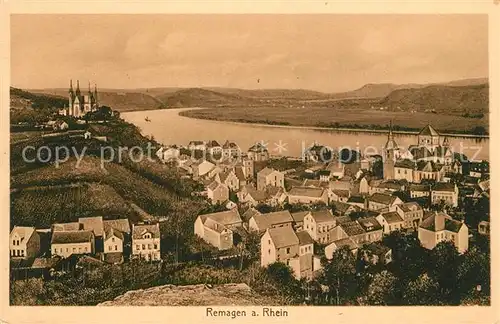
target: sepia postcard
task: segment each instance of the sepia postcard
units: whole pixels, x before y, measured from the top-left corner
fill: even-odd
[[[6,37],[2,76],[2,156],[4,200],[2,268],[2,307],[0,323],[100,323],[112,316],[112,322],[281,322],[329,321],[346,323],[383,322],[495,323],[494,245],[495,171],[494,137],[498,128],[498,94],[491,90],[498,87],[498,30],[492,27],[500,9],[493,0],[474,7],[443,5],[436,11],[394,4],[395,11],[380,12],[380,3],[361,11],[352,6],[323,2],[284,6],[271,5],[259,11],[247,4],[218,4],[223,8],[194,12],[144,4],[145,12],[135,10],[137,3],[118,13],[117,4],[79,3],[67,12],[26,3],[5,3],[2,28]]]

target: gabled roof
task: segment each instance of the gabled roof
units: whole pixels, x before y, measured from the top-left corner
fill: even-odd
[[[272,168],[265,167],[265,168],[259,171],[257,175],[259,176],[263,176],[266,177],[274,172],[280,172]]]
[[[35,258],[31,267],[34,269],[47,269],[54,268],[61,262],[62,258],[57,256],[55,257],[49,258],[45,258],[39,257],[41,258]]]
[[[379,183],[378,188],[382,188],[394,190],[401,190],[402,185],[395,182],[396,181],[392,181],[388,180],[390,181],[386,181]]]
[[[252,197],[252,199],[258,202],[260,202],[264,201],[268,199],[268,194],[267,192],[262,190],[258,190],[252,189],[253,190],[248,190],[248,195]]]
[[[436,172],[440,171],[443,167],[443,165],[441,164],[436,163],[432,161],[421,161],[417,162],[417,169],[418,171],[429,172]]]
[[[223,172],[219,173],[219,175],[220,181],[224,183],[227,179],[233,172],[234,171],[230,170],[226,172]]]
[[[280,248],[287,247],[295,245],[299,245],[299,239],[296,234],[290,226],[286,226],[284,227],[270,228],[267,230],[274,244],[275,248]]]
[[[417,160],[433,156],[433,155],[426,147],[422,146],[421,147],[415,146],[417,147],[411,147],[409,150],[413,157]]]
[[[328,222],[334,221],[335,219],[332,213],[329,209],[320,209],[322,210],[311,211],[311,215],[315,222],[319,224],[319,223]]]
[[[238,179],[238,180],[243,181],[247,180],[246,179],[244,174],[243,167],[239,166],[236,166],[235,169],[235,174]]]
[[[11,237],[15,234],[17,234],[20,238],[20,242],[27,242],[33,234],[35,232],[35,228],[34,227],[30,227],[14,226],[14,227],[10,233]]]
[[[389,195],[382,193],[375,193],[371,195],[369,199],[370,202],[374,202],[386,205],[390,205],[398,198],[395,196]]]
[[[267,149],[262,143],[258,142],[252,146],[248,149],[249,152],[253,152],[258,153],[266,152],[268,151]]]
[[[220,147],[220,144],[215,140],[211,140],[207,143],[207,147],[209,148]]]
[[[297,196],[312,197],[318,198],[322,196],[324,192],[324,189],[320,188],[310,187],[293,187],[289,192],[288,194],[293,196]]]
[[[341,223],[340,226],[348,236],[354,236],[359,235],[365,233],[365,231],[361,225],[356,221],[353,221],[349,222]]]
[[[232,209],[232,210],[213,213],[201,215],[199,216],[201,217],[203,222],[207,219],[209,218],[215,221],[220,224],[225,225],[230,225],[240,223],[242,222],[240,215],[237,209]]]
[[[286,223],[292,223],[293,219],[289,211],[285,210],[271,213],[263,214],[257,214],[253,216],[254,219],[259,229],[264,230],[274,225]]]
[[[251,217],[255,215],[262,214],[259,211],[252,207],[251,207],[241,215],[241,219],[242,217],[243,221],[248,222]]]
[[[79,223],[83,224],[83,229],[86,230],[91,230],[94,232],[95,236],[102,236],[104,232],[104,228],[102,215],[97,217],[83,217],[79,218]]]
[[[361,227],[367,232],[379,230],[383,229],[382,228],[381,224],[377,221],[375,217],[367,217],[365,218],[360,218],[357,220]]]
[[[56,232],[57,231],[75,231],[79,230],[83,228],[83,224],[82,224],[78,222],[71,222],[67,223],[56,223],[52,225],[52,231]]]
[[[217,181],[212,181],[207,187],[208,190],[215,191],[219,186],[223,186],[223,184],[222,184]]]
[[[223,149],[239,149],[239,147],[235,142],[226,140],[226,142],[222,145]]]
[[[424,219],[419,227],[435,232],[445,230],[457,233],[465,225],[461,222],[453,219],[448,215],[444,213],[438,213],[434,212],[434,214]]]
[[[442,182],[438,182],[432,187],[432,191],[441,191],[454,192],[456,188],[456,185],[452,183]]]
[[[409,189],[411,191],[416,191],[421,192],[430,191],[430,187],[429,185],[419,184],[410,184]]]
[[[105,230],[110,227],[118,230],[124,233],[130,234],[131,231],[130,226],[128,219],[124,218],[125,219],[105,220],[103,221]]]
[[[94,236],[93,231],[89,230],[80,230],[78,231],[57,231],[52,234],[51,244],[61,244],[78,243],[82,243],[91,242]]]
[[[333,192],[333,193],[339,197],[348,198],[350,197],[350,191],[348,190],[344,190],[336,189],[331,191]]]
[[[388,224],[403,222],[404,221],[403,218],[401,218],[397,212],[384,212],[386,213],[381,213],[380,216],[383,217]]]
[[[353,196],[349,197],[348,201],[346,202],[351,203],[358,203],[363,204],[365,203],[365,199],[364,197],[355,195],[356,196]]]
[[[415,167],[415,162],[412,161],[408,159],[403,159],[405,160],[400,160],[395,163],[394,167],[401,168],[410,169],[414,169]]]
[[[296,223],[301,222],[303,222],[305,216],[311,212],[309,211],[298,211],[300,212],[291,213],[292,218],[293,218]]]
[[[408,202],[397,206],[404,212],[406,212],[417,211],[422,210],[422,208],[418,203],[414,202]]]
[[[350,250],[354,250],[360,247],[359,246],[359,245],[353,241],[349,236],[348,238],[340,239],[332,242],[331,244],[335,244],[339,249],[345,246],[349,247]]]
[[[160,233],[159,224],[157,223],[155,224],[134,224],[132,228],[132,239],[142,239],[142,237],[145,233],[149,233],[148,232],[152,234],[152,238],[160,238]]]
[[[113,236],[117,237],[122,240],[124,239],[123,233],[120,231],[112,227],[106,227],[105,232],[104,231],[106,240],[111,237]]]
[[[418,135],[427,136],[439,136],[439,133],[429,124],[423,128]]]
[[[353,208],[353,206],[349,204],[342,202],[341,202],[334,201],[330,203],[332,204],[335,208],[336,213],[337,211],[343,214],[344,213],[350,208]]]

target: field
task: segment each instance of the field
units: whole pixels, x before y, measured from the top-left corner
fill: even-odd
[[[212,108],[200,110],[183,111],[180,115],[196,118],[240,122],[285,125],[319,127],[372,128],[389,125],[390,120],[401,129],[419,130],[430,123],[438,130],[442,132],[466,132],[478,126],[488,129],[488,118],[475,119],[449,115],[415,112],[417,113],[383,111],[362,107],[354,109],[335,109],[310,107],[306,108],[298,107],[291,107],[284,109],[278,109],[271,107],[261,108]]]

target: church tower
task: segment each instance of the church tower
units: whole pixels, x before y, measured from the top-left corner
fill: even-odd
[[[68,115],[72,116],[73,114],[73,103],[75,94],[73,90],[72,81],[71,79],[70,82],[70,86],[68,96],[69,105],[68,106]]]
[[[95,83],[94,92],[94,97],[93,95],[94,100],[94,104],[95,108],[93,109],[97,110],[99,109],[98,100],[97,90],[97,86]]]
[[[389,180],[394,179],[395,152],[398,148],[397,144],[394,139],[392,131],[392,121],[391,119],[389,132],[387,141],[384,147],[383,154],[383,174],[384,180]]]

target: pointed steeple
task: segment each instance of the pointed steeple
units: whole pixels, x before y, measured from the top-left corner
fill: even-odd
[[[88,91],[90,95],[92,94],[91,90],[90,81],[88,83]]]
[[[97,90],[97,84],[95,84],[94,91],[94,95],[93,95],[96,107],[98,107],[98,103]]]
[[[79,96],[81,95],[79,84],[79,80],[77,80],[77,82],[76,95]]]
[[[393,137],[392,126],[392,118],[390,121],[390,125],[387,142],[386,141],[385,148],[387,150],[394,150],[398,148],[397,144],[394,139]]]

